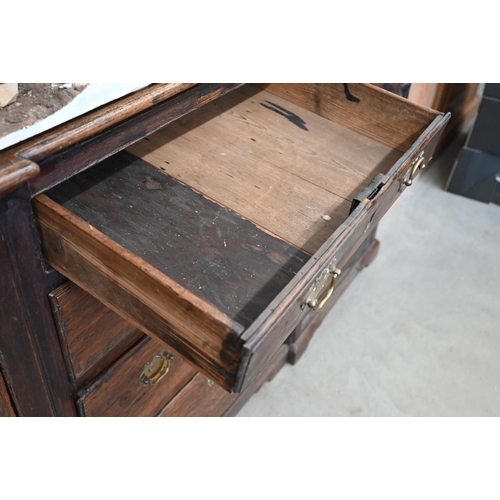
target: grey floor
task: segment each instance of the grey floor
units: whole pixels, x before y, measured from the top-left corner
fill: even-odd
[[[377,236],[381,243],[379,254],[370,267],[361,272],[337,303],[313,337],[306,352],[296,366],[286,365],[271,383],[266,383],[239,413],[238,417],[261,416],[500,416],[500,206],[488,205],[445,192],[444,186],[461,143],[459,138],[433,163],[431,168],[398,200],[379,225]]]

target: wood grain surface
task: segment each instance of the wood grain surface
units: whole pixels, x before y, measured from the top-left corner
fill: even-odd
[[[359,133],[400,151],[405,153],[424,131],[432,120],[438,116],[438,112],[411,102],[404,98],[369,84],[266,84],[262,85],[266,90]]]
[[[1,158],[0,171],[0,196],[3,196],[14,189],[23,182],[37,175],[40,170],[39,166],[35,163],[29,160],[12,155]]]
[[[158,168],[283,239],[312,255],[328,237],[348,216],[349,202],[378,172],[387,173],[401,155],[398,151],[253,86],[244,86],[212,102],[127,149]]]
[[[143,371],[145,364],[149,362],[162,351],[162,346],[151,339],[145,339],[116,363],[106,372],[89,386],[79,393],[77,404],[81,415],[96,417],[155,416],[165,405],[196,373],[194,369],[177,358],[172,359],[169,371],[157,384],[145,386],[139,384],[139,378]]]
[[[67,364],[68,372],[79,388],[86,384],[89,380],[114,361],[141,338],[145,335],[136,328],[92,296],[70,281],[49,294],[59,336]]]
[[[234,321],[247,328],[310,257],[286,243],[258,229],[255,225],[194,191],[126,152],[121,152],[93,169],[86,171],[46,193],[50,198],[135,255],[139,257],[202,300],[210,303]]]
[[[73,397],[76,391],[74,385],[69,380],[51,312],[48,294],[52,289],[50,281],[44,271],[45,265],[40,248],[40,242],[31,210],[30,193],[25,184],[12,193],[0,199],[0,295],[1,299],[0,316],[0,353],[3,373],[8,383],[15,406],[20,416],[71,416],[76,414]]]

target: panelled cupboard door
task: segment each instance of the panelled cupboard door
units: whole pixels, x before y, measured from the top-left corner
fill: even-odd
[[[324,307],[344,266],[394,202],[427,165],[449,116],[418,106],[381,89],[366,84],[273,84],[241,86],[184,116],[109,158],[61,183],[36,198],[33,204],[40,230],[44,254],[48,263],[146,334],[154,338],[228,392],[240,392],[249,387],[308,311]]]

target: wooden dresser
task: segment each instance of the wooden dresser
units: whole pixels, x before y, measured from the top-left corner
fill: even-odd
[[[427,109],[376,87],[362,84],[156,84],[145,88],[33,138],[0,152],[0,369],[0,415],[43,416],[234,416],[257,389],[287,362],[296,363],[324,317],[357,273],[375,257],[379,245],[374,235],[378,222],[429,161],[449,116]]]

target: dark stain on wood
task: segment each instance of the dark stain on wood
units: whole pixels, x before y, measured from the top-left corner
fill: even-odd
[[[205,300],[242,325],[248,327],[309,259],[309,255],[285,242],[259,229],[252,223],[208,199],[127,152],[122,152],[47,192],[48,196],[130,251],[137,255],[197,296]],[[161,189],[150,189],[159,185]]]
[[[270,110],[275,112],[284,117],[289,121],[304,131],[308,131],[305,121],[296,114],[290,111],[279,105],[266,100],[267,104],[261,103],[262,106]]]

